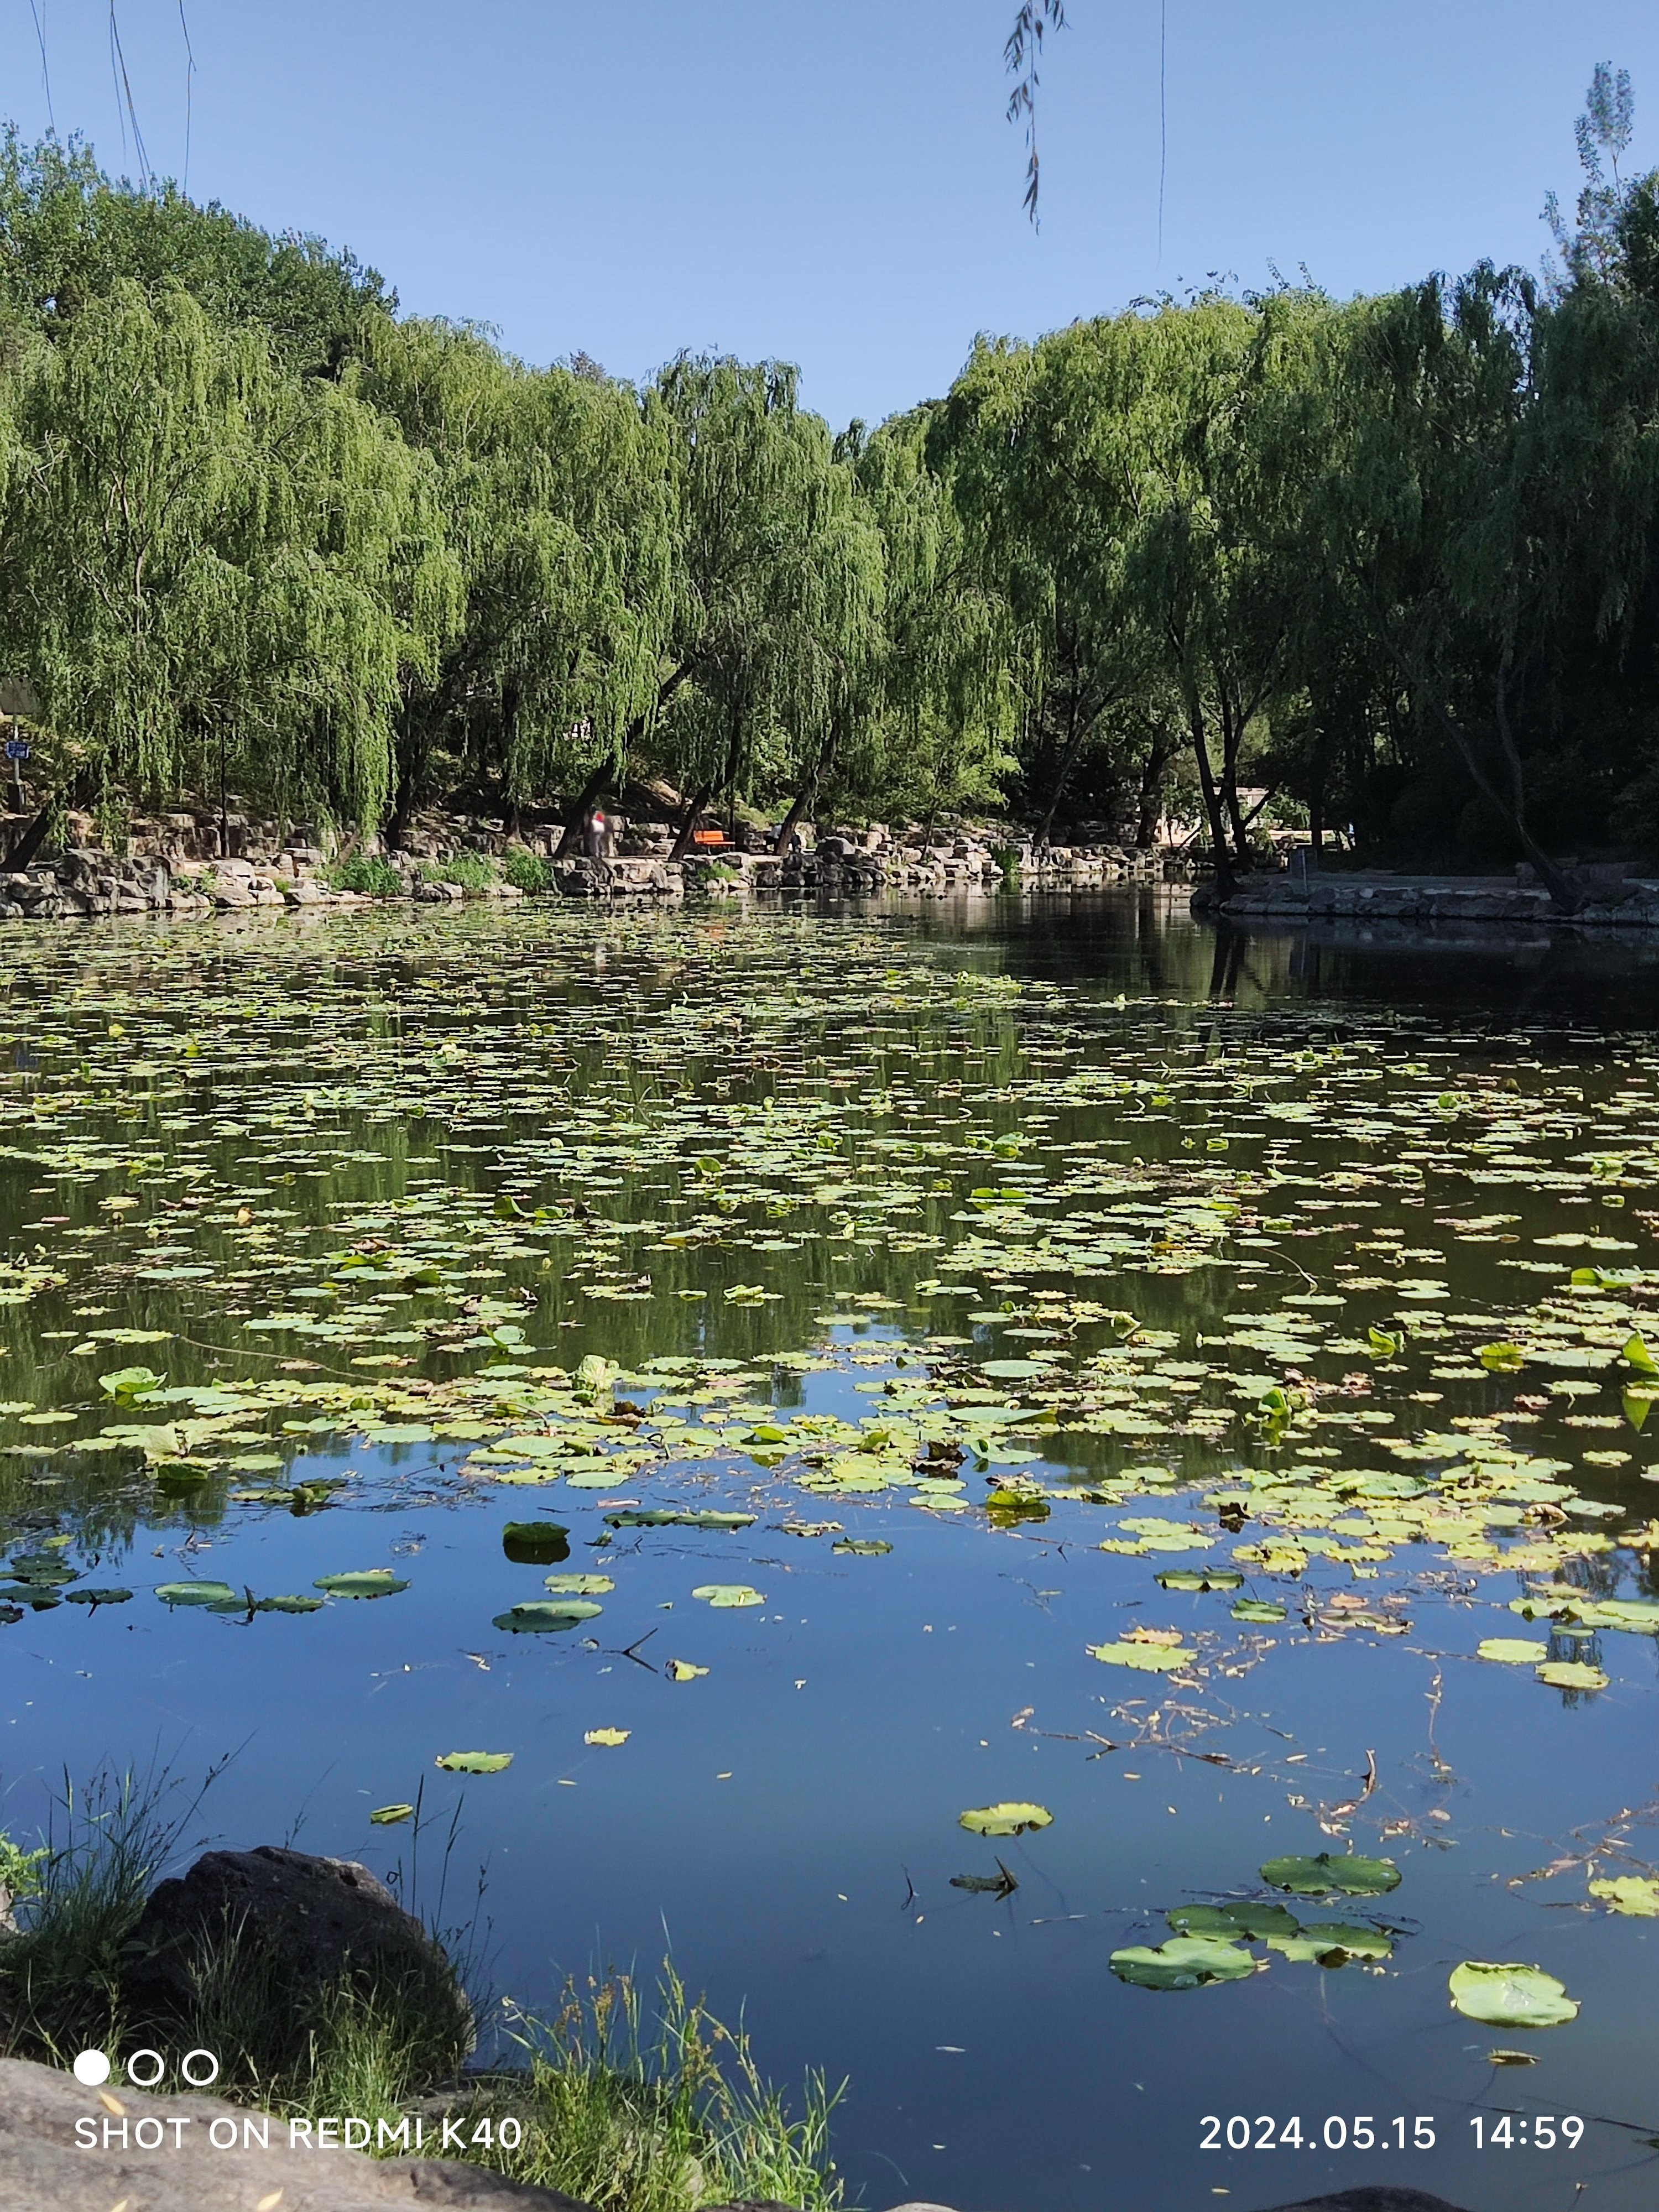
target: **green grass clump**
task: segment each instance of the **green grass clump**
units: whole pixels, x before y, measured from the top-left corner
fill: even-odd
[[[377,898],[389,899],[403,896],[405,888],[402,876],[392,864],[382,857],[355,854],[328,872],[328,880],[332,888]]]
[[[467,851],[423,865],[421,872],[424,880],[457,884],[469,896],[483,896],[494,887],[499,879],[495,862],[487,855]]]
[[[544,893],[554,888],[556,880],[551,866],[546,859],[523,848],[515,848],[507,854],[503,869],[503,877],[507,884],[528,895]]]
[[[492,2123],[493,2144],[467,2155],[515,2179],[562,2191],[606,2212],[690,2212],[702,2204],[770,2200],[811,2212],[836,2212],[843,2193],[829,2154],[829,2120],[839,2096],[818,2076],[808,2076],[801,2117],[796,2119],[757,2071],[746,2033],[725,2028],[687,1994],[672,1966],[665,1966],[655,2026],[648,2029],[633,1978],[617,1973],[580,1991],[572,1984],[550,2023],[520,2015],[514,2035],[528,2064],[477,2077],[467,2111]],[[500,2146],[500,2121],[518,2117],[523,2137],[516,2149]]]

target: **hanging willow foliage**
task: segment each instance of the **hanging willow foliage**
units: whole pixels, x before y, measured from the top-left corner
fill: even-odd
[[[239,784],[286,806],[308,803],[368,823],[384,805],[393,780],[392,733],[403,671],[432,666],[460,614],[456,564],[443,542],[431,465],[374,412],[326,381],[283,374],[258,328],[222,329],[183,290],[122,284],[82,310],[58,337],[27,348],[12,380],[13,454],[0,562],[9,659],[39,695],[43,720],[83,781],[157,797],[210,786],[225,756]]]

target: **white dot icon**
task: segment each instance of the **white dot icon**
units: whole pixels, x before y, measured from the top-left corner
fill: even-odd
[[[107,2081],[111,2072],[111,2062],[107,2054],[100,2050],[86,2050],[78,2054],[73,2063],[73,2072],[77,2081],[85,2086],[98,2087]]]

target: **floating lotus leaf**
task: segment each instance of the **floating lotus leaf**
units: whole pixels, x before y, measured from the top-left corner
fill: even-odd
[[[605,1516],[607,1525],[615,1528],[632,1527],[645,1528],[676,1526],[725,1530],[732,1530],[753,1525],[757,1516],[752,1513],[711,1510],[697,1511],[658,1509],[629,1510]]]
[[[64,1600],[69,1602],[93,1606],[123,1603],[132,1600],[133,1591],[122,1588],[82,1588],[64,1592]]]
[[[1575,1661],[1550,1661],[1535,1668],[1536,1679],[1552,1686],[1571,1691],[1596,1691],[1608,1686],[1609,1677],[1602,1668],[1589,1662]]]
[[[1101,1662],[1149,1673],[1168,1673],[1191,1662],[1198,1654],[1180,1645],[1170,1646],[1121,1639],[1115,1643],[1085,1646],[1086,1651]]]
[[[631,1731],[611,1727],[603,1727],[586,1731],[583,1741],[587,1747],[619,1747],[629,1740]]]
[[[1606,1901],[1611,1912],[1629,1917],[1659,1917],[1659,1880],[1643,1877],[1626,1876],[1590,1881],[1589,1887],[1589,1893]]]
[[[553,1522],[509,1522],[503,1527],[501,1537],[503,1551],[507,1559],[521,1565],[553,1565],[569,1558],[568,1528]]]
[[[615,1590],[614,1580],[604,1574],[573,1572],[550,1576],[544,1578],[544,1587],[550,1592],[562,1595],[594,1596],[605,1595]]]
[[[235,1594],[228,1583],[216,1581],[186,1581],[165,1583],[156,1587],[155,1595],[170,1606],[205,1606],[220,1604],[233,1599]]]
[[[494,1774],[503,1771],[513,1763],[514,1753],[509,1753],[456,1752],[438,1756],[434,1764],[447,1771],[476,1775]]]
[[[1287,1609],[1284,1605],[1267,1601],[1248,1598],[1237,1601],[1231,1608],[1232,1617],[1242,1621],[1254,1623],[1271,1623],[1283,1621],[1287,1616]]]
[[[1300,1932],[1301,1924],[1285,1907],[1271,1902],[1241,1901],[1220,1906],[1196,1905],[1173,1908],[1164,1914],[1170,1928],[1179,1934],[1218,1937],[1235,1942],[1242,1936],[1255,1940],[1293,1936]]]
[[[374,1569],[335,1574],[316,1579],[313,1586],[332,1596],[352,1600],[367,1600],[401,1592],[410,1587],[406,1580],[400,1579],[389,1569]]]
[[[401,1802],[386,1805],[371,1811],[369,1818],[373,1824],[385,1826],[401,1824],[414,1817],[416,1808],[411,1803]]]
[[[665,1672],[671,1680],[682,1683],[708,1675],[710,1671],[709,1668],[678,1659],[672,1659],[667,1662]]]
[[[694,1597],[706,1601],[715,1609],[736,1609],[763,1606],[766,1601],[763,1595],[749,1585],[741,1583],[708,1583],[695,1587],[691,1594]]]
[[[1261,1878],[1271,1887],[1298,1895],[1382,1895],[1398,1888],[1402,1879],[1396,1863],[1390,1859],[1322,1853],[1314,1856],[1292,1856],[1272,1859],[1260,1867]]]
[[[1453,1971],[1449,1984],[1453,2007],[1463,2015],[1485,2024],[1507,2028],[1545,2028],[1570,2023],[1577,2018],[1580,2002],[1567,1996],[1562,1982],[1542,1970],[1530,1965],[1464,1961]]]
[[[1021,1802],[1004,1802],[988,1807],[964,1811],[959,1816],[959,1825],[968,1832],[988,1837],[1010,1837],[1031,1830],[1043,1828],[1052,1824],[1053,1814],[1040,1804]]]
[[[1253,1955],[1236,1945],[1201,1936],[1174,1936],[1158,1947],[1131,1946],[1111,1953],[1109,1962],[1113,1973],[1132,1985],[1158,1990],[1183,1990],[1248,1977],[1257,1970]]]
[[[304,1614],[321,1609],[325,1601],[323,1598],[301,1595],[280,1595],[258,1599],[252,1609],[257,1613],[274,1613],[288,1614]]]
[[[1243,1586],[1244,1576],[1237,1571],[1221,1569],[1170,1569],[1157,1574],[1153,1579],[1165,1590],[1200,1592],[1237,1589]]]
[[[883,1540],[862,1539],[842,1539],[832,1546],[832,1553],[852,1556],[878,1556],[890,1553],[893,1548],[892,1543]]]
[[[1479,1656],[1484,1659],[1510,1664],[1535,1664],[1547,1656],[1547,1646],[1524,1638],[1491,1638],[1481,1640],[1477,1648]]]
[[[600,1614],[603,1608],[598,1604],[575,1598],[520,1602],[494,1619],[493,1626],[510,1633],[539,1633],[564,1632]]]

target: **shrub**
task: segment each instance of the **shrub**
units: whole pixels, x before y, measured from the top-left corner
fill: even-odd
[[[404,895],[405,886],[402,876],[390,862],[381,857],[355,854],[330,870],[328,879],[334,889],[383,899],[399,897]]]
[[[555,887],[555,876],[550,864],[546,859],[523,848],[515,848],[507,854],[503,871],[504,878],[507,884],[526,894],[545,893]]]
[[[421,870],[423,878],[434,882],[444,882],[459,885],[468,896],[484,896],[499,880],[495,864],[488,855],[475,852],[462,852],[439,861],[425,864]]]

